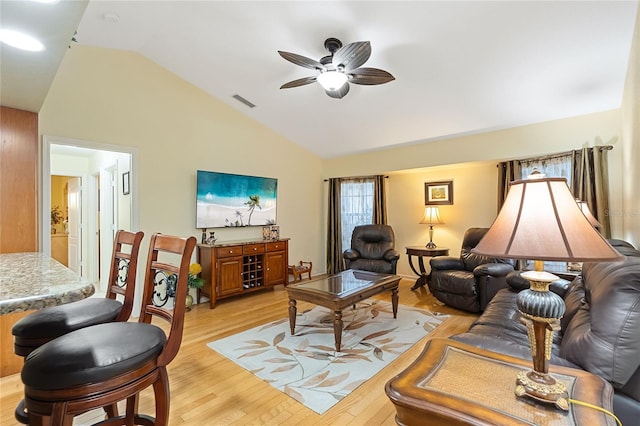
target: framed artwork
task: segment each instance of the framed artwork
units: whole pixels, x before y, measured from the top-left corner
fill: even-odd
[[[127,171],[122,174],[122,187],[123,195],[127,195],[130,194],[130,172]]]
[[[453,181],[442,181],[440,182],[425,182],[425,205],[453,205]]]

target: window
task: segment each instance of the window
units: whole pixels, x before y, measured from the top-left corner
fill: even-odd
[[[572,157],[569,155],[562,155],[562,156],[540,159],[525,160],[521,161],[521,179],[526,179],[535,168],[540,172],[545,174],[545,177],[562,177],[567,179],[567,184],[571,189],[572,173]],[[568,270],[567,262],[549,261],[545,261],[545,270],[551,272],[562,272]],[[533,261],[527,261],[525,269],[533,269]]]
[[[345,180],[341,182],[341,198],[340,202],[341,210],[341,220],[342,224],[341,231],[341,238],[343,250],[351,246],[351,236],[354,228],[359,225],[369,224],[373,223],[374,187],[374,178],[360,178],[362,179]]]
[[[570,155],[564,155],[556,157],[543,159],[522,160],[520,163],[521,165],[521,179],[525,179],[530,175],[534,168],[543,173],[548,177],[562,177],[567,179],[567,184],[571,189],[572,179],[572,159]]]

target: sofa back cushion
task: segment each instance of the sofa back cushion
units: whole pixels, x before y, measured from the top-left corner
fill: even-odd
[[[584,263],[581,282],[577,280],[575,289],[571,288],[567,295],[568,312],[571,317],[566,321],[560,352],[560,356],[609,381],[617,388],[623,387],[640,366],[640,257],[627,256],[622,262]]]

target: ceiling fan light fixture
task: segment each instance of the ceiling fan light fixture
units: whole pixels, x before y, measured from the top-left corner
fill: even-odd
[[[333,91],[340,89],[347,82],[348,78],[346,74],[338,71],[327,71],[318,75],[316,79],[321,86],[326,90]]]

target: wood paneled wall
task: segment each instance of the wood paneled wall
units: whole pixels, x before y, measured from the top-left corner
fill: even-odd
[[[36,113],[5,107],[0,107],[0,253],[31,252],[38,250],[38,213],[37,181],[38,129],[38,117]]]

